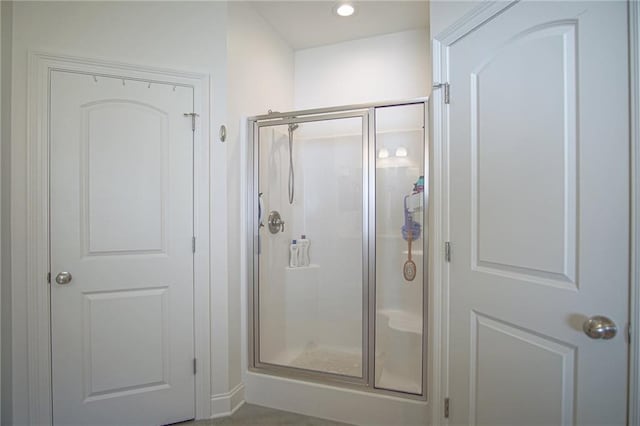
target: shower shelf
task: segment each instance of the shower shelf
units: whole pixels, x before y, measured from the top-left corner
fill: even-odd
[[[416,314],[394,309],[382,309],[377,311],[388,319],[387,325],[390,329],[402,332],[418,334],[421,335],[423,325],[421,316]]]
[[[417,212],[422,210],[423,202],[423,193],[415,193],[417,194],[412,194],[408,196],[407,203],[407,207],[410,212],[413,213]]]

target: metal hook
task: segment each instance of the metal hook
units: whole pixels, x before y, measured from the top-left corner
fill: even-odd
[[[93,75],[93,79],[96,84],[98,81],[97,76]]]
[[[151,88],[151,82],[148,82],[148,88]]]
[[[176,87],[174,84],[173,89],[174,93],[176,91]]]
[[[122,79],[122,85],[125,86],[125,79]]]

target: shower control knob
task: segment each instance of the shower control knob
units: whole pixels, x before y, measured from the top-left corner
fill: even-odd
[[[278,211],[273,211],[269,213],[268,221],[268,225],[269,231],[273,234],[280,232],[284,232],[285,228],[285,223],[282,219]]]

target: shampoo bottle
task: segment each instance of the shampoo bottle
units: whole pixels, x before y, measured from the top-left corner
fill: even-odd
[[[292,268],[298,267],[299,265],[298,259],[299,255],[299,248],[297,244],[296,240],[292,240],[292,242],[290,246],[290,257],[289,266]]]
[[[309,253],[310,243],[309,239],[306,238],[306,235],[301,235],[301,239],[297,240],[299,247],[299,263],[298,261],[299,266],[310,266],[310,257]]]

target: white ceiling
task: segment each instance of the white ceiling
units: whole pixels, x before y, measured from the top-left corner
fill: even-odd
[[[252,1],[251,3],[258,12],[291,47],[296,50],[351,40],[413,29],[428,28],[428,1],[368,1],[350,2],[356,7],[356,13],[350,17],[339,17],[333,13],[333,9],[339,3],[332,1]]]

